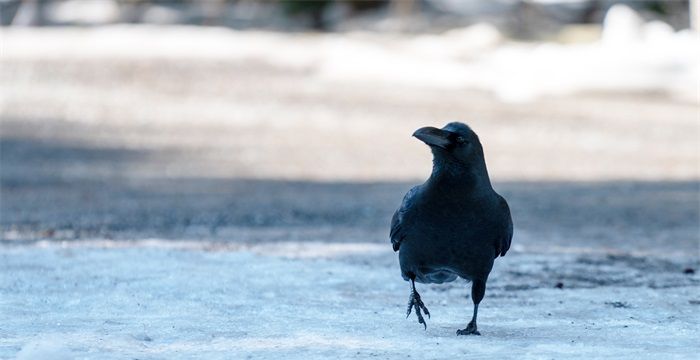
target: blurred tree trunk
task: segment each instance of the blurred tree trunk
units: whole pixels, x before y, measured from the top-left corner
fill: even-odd
[[[141,21],[141,17],[145,9],[146,3],[142,0],[119,0],[118,4],[120,9],[120,21],[127,23],[138,23]]]
[[[602,7],[600,0],[594,0],[589,3],[585,5],[585,11],[582,13],[580,22],[584,24],[594,24],[598,22]]]
[[[10,1],[0,2],[0,25],[5,26],[12,24],[13,20],[19,9],[21,5],[21,0],[16,0],[14,1]]]
[[[46,10],[47,0],[22,0],[12,22],[13,25],[26,26],[43,26],[47,25]]]
[[[195,1],[194,3],[198,4],[201,8],[203,17],[202,19],[203,25],[213,26],[216,25],[222,25],[223,22],[224,12],[226,8],[226,0],[208,0],[199,2]]]
[[[400,30],[407,30],[410,25],[412,15],[415,10],[416,4],[416,0],[391,0],[390,6],[391,8],[392,16],[399,20],[400,26]]]
[[[287,14],[294,16],[300,15],[306,17],[310,20],[312,28],[319,31],[325,31],[328,29],[328,25],[325,21],[324,17],[324,13],[326,9],[331,2],[331,0],[310,0],[304,1],[282,0],[281,3],[282,7]]]

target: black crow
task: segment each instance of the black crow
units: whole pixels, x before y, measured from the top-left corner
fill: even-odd
[[[471,294],[474,305],[473,316],[465,329],[456,331],[458,335],[480,335],[476,324],[478,307],[485,294],[485,285],[496,257],[505,255],[511,244],[513,228],[509,207],[505,199],[495,192],[491,185],[487,170],[482,146],[477,135],[465,124],[453,122],[441,129],[426,127],[416,130],[413,136],[430,146],[433,156],[433,171],[426,182],[411,189],[405,196],[401,205],[392,218],[390,236],[394,251],[399,251],[400,266],[403,278],[412,283],[407,313],[407,318],[414,307],[419,323],[427,327],[421,311],[430,316],[415,287],[415,283],[439,283],[450,282],[460,277],[472,282]]]

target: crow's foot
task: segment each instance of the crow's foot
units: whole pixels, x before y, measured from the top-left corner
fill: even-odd
[[[465,329],[463,329],[457,330],[457,335],[481,335],[479,331],[477,329],[476,323],[472,322],[471,321]]]
[[[430,318],[430,314],[428,310],[425,306],[420,297],[417,291],[413,290],[412,289],[409,299],[407,311],[407,319],[409,315],[410,316],[412,309],[415,308],[415,312],[417,316],[419,323],[424,325],[424,329],[427,329],[427,325],[422,315],[421,310]]]

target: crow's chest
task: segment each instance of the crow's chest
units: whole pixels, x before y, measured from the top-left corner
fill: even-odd
[[[411,234],[415,234],[424,239],[439,243],[445,241],[451,243],[458,240],[468,241],[473,238],[488,237],[489,230],[494,226],[494,219],[485,208],[477,207],[470,207],[472,208],[454,206],[450,208],[431,206],[424,206],[416,209],[409,217],[407,223]]]
[[[445,267],[449,268],[462,267],[465,263],[480,263],[482,258],[492,260],[494,251],[494,240],[497,235],[494,230],[497,226],[486,210],[476,207],[468,209],[453,209],[449,211],[433,207],[418,208],[406,220],[406,236],[401,245],[401,257],[417,265]]]

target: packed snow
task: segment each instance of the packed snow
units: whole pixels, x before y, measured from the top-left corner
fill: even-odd
[[[594,257],[566,254],[534,255],[514,251],[497,261],[479,316],[480,337],[457,336],[454,331],[465,326],[472,311],[466,282],[443,285],[418,285],[432,316],[425,331],[413,317],[404,318],[409,285],[400,278],[396,257],[386,244],[287,244],[259,246],[220,246],[152,240],[143,242],[38,243],[33,246],[4,246],[0,254],[0,358],[39,359],[208,358],[258,358],[281,359],[333,358],[452,359],[459,357],[544,358],[688,359],[700,350],[697,338],[700,298],[697,275],[686,274],[669,263],[652,264],[645,259]]]

